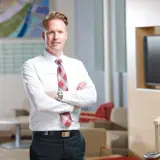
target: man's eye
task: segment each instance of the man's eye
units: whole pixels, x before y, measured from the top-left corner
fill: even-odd
[[[53,32],[48,32],[48,35],[53,35],[55,33]]]

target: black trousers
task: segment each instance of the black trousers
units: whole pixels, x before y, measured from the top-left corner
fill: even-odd
[[[70,136],[68,137],[62,137],[60,131],[55,131],[54,131],[52,135],[48,135],[40,134],[37,132],[34,133],[32,141],[30,148],[30,160],[85,160],[85,141],[83,136],[81,132],[79,131],[71,131]]]

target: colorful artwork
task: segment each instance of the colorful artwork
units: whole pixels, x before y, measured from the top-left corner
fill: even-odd
[[[30,38],[32,37],[37,38],[41,37],[42,25],[42,20],[46,15],[49,11],[49,0],[0,0],[0,38],[8,37],[11,38],[21,38],[26,37]]]

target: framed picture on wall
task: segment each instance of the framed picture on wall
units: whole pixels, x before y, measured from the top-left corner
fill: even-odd
[[[49,11],[49,0],[0,0],[0,38],[39,38],[41,37],[42,25],[41,23],[43,18],[44,18]]]

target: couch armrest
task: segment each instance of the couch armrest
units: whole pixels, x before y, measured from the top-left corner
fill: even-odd
[[[29,114],[27,110],[19,108],[15,108],[14,110],[15,114],[16,117],[21,116],[28,116]]]
[[[107,142],[106,142],[108,147],[111,148],[128,148],[128,132],[126,131],[108,130],[106,131],[107,137]]]
[[[103,121],[97,121],[93,122],[94,128],[102,128],[110,130],[112,129],[112,122],[110,121],[105,121],[107,120]]]
[[[123,131],[127,131],[127,128],[124,127],[120,125],[113,122],[111,124],[111,130],[115,130],[120,131],[118,130]]]
[[[127,130],[127,129],[113,122],[109,121],[105,121],[107,120],[103,121],[96,121],[92,123],[94,123],[94,127],[97,128],[105,128],[107,130],[123,130],[121,131],[125,130],[123,131]]]
[[[101,147],[107,146],[106,145],[106,130],[102,128],[85,128],[87,129],[81,128],[80,130],[83,135],[85,139],[86,145],[86,152],[85,152],[87,157],[92,156],[99,156]]]

